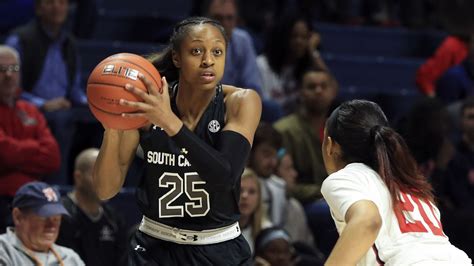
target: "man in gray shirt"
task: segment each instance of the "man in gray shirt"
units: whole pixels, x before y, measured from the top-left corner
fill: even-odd
[[[60,200],[60,194],[56,189],[43,182],[32,182],[26,184],[19,188],[14,197],[12,205],[12,214],[14,227],[8,227],[5,234],[0,235],[0,265],[70,265],[74,266],[79,265],[85,265],[77,253],[69,248],[63,247],[55,244],[58,234],[61,221],[61,215],[68,215],[67,210],[63,206]]]

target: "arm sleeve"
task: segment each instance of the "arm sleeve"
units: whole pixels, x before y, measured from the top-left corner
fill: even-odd
[[[250,144],[246,138],[240,134],[234,131],[222,131],[219,137],[215,148],[206,143],[189,130],[184,124],[180,130],[172,139],[179,147],[188,150],[185,156],[189,161],[197,170],[203,180],[207,180],[219,185],[228,185],[235,186],[236,181],[242,172],[245,166],[250,149]],[[231,184],[228,180],[232,180]]]
[[[325,199],[330,207],[332,212],[337,219],[341,221],[345,221],[345,216],[348,209],[356,202],[362,200],[369,200],[374,202],[379,207],[376,200],[368,192],[368,187],[362,183],[359,177],[350,176],[346,174],[337,173],[328,177],[323,183],[321,191]]]
[[[60,160],[60,154],[58,145],[51,133],[42,114],[37,111],[34,117],[37,119],[36,132],[34,137],[29,139],[15,139],[14,137],[8,136],[0,129],[0,165],[4,165],[10,168],[16,168],[26,173],[40,175],[51,173],[59,168]]]

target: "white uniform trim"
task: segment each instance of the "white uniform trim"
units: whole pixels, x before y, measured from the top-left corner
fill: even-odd
[[[145,216],[143,216],[139,229],[142,232],[156,238],[180,244],[195,245],[204,245],[224,242],[238,237],[241,233],[241,231],[238,222],[228,226],[209,230],[197,231],[188,230],[171,227],[153,220]]]

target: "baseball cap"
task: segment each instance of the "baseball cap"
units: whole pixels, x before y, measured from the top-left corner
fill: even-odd
[[[70,215],[64,207],[60,200],[60,194],[57,189],[53,187],[46,183],[37,181],[38,182],[31,182],[24,185],[18,189],[15,195],[12,203],[12,207],[25,208],[32,210],[36,214],[43,217],[48,217],[56,215],[63,215],[61,214]]]

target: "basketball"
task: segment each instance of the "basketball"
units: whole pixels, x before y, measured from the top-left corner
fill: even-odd
[[[89,107],[94,116],[107,127],[120,130],[136,129],[145,125],[149,121],[145,118],[141,117],[122,117],[121,113],[132,113],[138,111],[135,107],[123,106],[119,104],[119,100],[123,99],[131,101],[143,101],[140,97],[126,90],[124,85],[128,83],[141,90],[148,91],[142,81],[137,77],[140,72],[161,92],[161,76],[154,66],[146,59],[138,55],[129,53],[120,53],[107,57],[94,68],[89,77],[87,83],[87,95]]]

